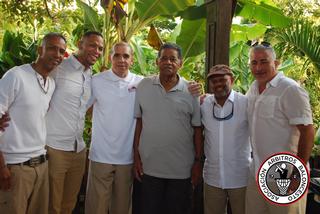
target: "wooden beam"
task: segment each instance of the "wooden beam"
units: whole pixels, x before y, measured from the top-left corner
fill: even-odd
[[[229,65],[229,47],[230,33],[232,21],[233,14],[236,1],[234,0],[206,0],[207,6],[207,28],[206,51],[206,72],[214,65],[219,64],[224,64]]]

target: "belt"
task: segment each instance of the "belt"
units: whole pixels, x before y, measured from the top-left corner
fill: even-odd
[[[34,157],[24,162],[20,163],[12,164],[7,164],[10,165],[19,165],[24,166],[35,167],[43,163],[48,160],[48,154],[44,154],[46,155],[42,155],[35,157]]]

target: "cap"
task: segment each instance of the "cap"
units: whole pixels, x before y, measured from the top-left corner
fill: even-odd
[[[232,74],[230,67],[229,69],[229,66],[223,64],[219,64],[214,66],[210,69],[210,70],[207,76],[207,78],[211,77],[215,75],[228,75],[233,76],[233,72]]]

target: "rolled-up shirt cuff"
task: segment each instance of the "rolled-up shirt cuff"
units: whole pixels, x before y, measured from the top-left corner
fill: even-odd
[[[289,122],[290,125],[297,125],[301,124],[304,125],[308,125],[313,124],[312,118],[292,118],[294,119],[290,119]]]

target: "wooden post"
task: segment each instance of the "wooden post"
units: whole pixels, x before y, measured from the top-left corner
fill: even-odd
[[[207,8],[207,28],[206,51],[206,74],[211,67],[217,64],[224,64],[229,65],[229,47],[230,33],[234,9],[236,4],[236,0],[206,0]]]

